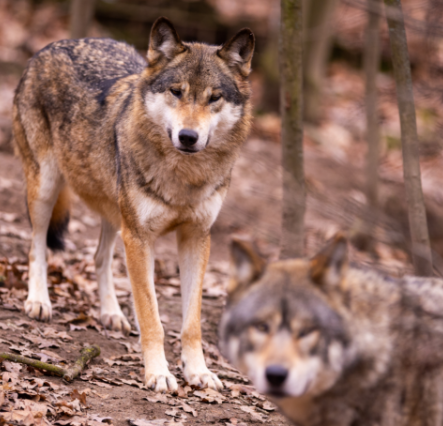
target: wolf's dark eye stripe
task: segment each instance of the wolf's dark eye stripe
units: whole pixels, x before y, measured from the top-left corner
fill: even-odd
[[[268,324],[267,324],[263,322],[258,322],[260,323],[255,323],[254,326],[257,330],[263,333],[267,333],[269,332],[269,328]]]
[[[181,90],[173,89],[171,87],[170,91],[175,97],[180,98],[181,98],[182,94]]]
[[[313,332],[317,330],[317,328],[315,327],[308,327],[306,328],[301,330],[298,334],[298,338],[302,338],[307,336]]]
[[[215,94],[217,95],[212,95],[209,100],[209,103],[213,103],[219,100],[220,98],[221,100],[222,95],[220,94]]]

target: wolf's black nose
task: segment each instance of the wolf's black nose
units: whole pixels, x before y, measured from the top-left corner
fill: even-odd
[[[193,130],[189,129],[182,129],[179,133],[179,139],[181,143],[185,146],[189,147],[193,145],[197,142],[198,138],[198,133]]]
[[[286,379],[288,375],[288,370],[285,368],[281,366],[277,365],[271,365],[266,368],[265,373],[267,379],[269,383],[273,386],[277,387],[282,385]]]

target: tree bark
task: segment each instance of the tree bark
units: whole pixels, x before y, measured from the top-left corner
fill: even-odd
[[[281,0],[281,18],[279,56],[281,81],[280,86],[280,107],[282,122],[281,138],[282,152],[283,186],[282,221],[281,258],[299,257],[303,256],[304,245],[305,186],[303,161],[302,90],[302,53],[303,21],[302,6],[303,0]]]
[[[94,14],[95,0],[71,0],[70,23],[70,37],[73,39],[83,38],[87,36],[87,34],[90,24],[92,18]]]
[[[367,0],[368,4],[368,20],[366,32],[365,49],[366,98],[366,125],[367,123],[366,136],[368,145],[368,149],[366,167],[367,188],[366,193],[369,206],[375,209],[378,204],[378,167],[380,151],[379,128],[379,124],[377,108],[377,90],[376,79],[379,68],[380,56],[380,42],[379,25],[381,9],[381,0]]]
[[[419,157],[419,145],[417,132],[415,108],[413,94],[411,71],[402,9],[400,0],[384,0],[386,7],[390,9],[387,14],[393,67],[397,91],[397,97],[400,119],[402,144],[404,177],[410,229],[412,244],[412,256],[415,274],[421,276],[433,276],[432,259],[423,194],[422,190]]]
[[[305,0],[304,3],[304,62],[303,66],[304,70],[304,98],[305,102],[304,111],[304,116],[306,120],[313,123],[317,123],[321,118],[321,101],[323,81],[325,77],[327,63],[330,55],[334,12],[337,4],[337,0]]]

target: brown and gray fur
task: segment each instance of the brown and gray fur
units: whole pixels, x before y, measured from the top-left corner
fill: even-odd
[[[265,265],[247,242],[235,241],[232,248],[233,266],[228,305],[220,326],[220,344],[223,352],[236,366],[251,378],[258,391],[269,396],[289,419],[300,426],[386,426],[417,425],[442,426],[443,420],[443,279],[407,277],[400,279],[387,278],[373,270],[365,270],[347,265],[347,241],[339,234],[313,259],[298,259],[279,261]]]
[[[30,317],[46,321],[51,319],[51,305],[47,285],[46,247],[63,249],[62,235],[69,220],[69,187],[102,217],[102,231],[95,259],[101,303],[101,320],[106,327],[127,332],[131,329],[119,306],[112,282],[111,262],[116,233],[120,228],[125,247],[127,264],[141,336],[147,384],[159,391],[178,389],[176,379],[169,373],[163,347],[164,333],[159,317],[154,287],[154,242],[158,237],[174,229],[177,233],[183,300],[182,357],[185,377],[190,384],[220,388],[223,384],[206,367],[202,351],[200,321],[202,283],[210,246],[210,228],[220,209],[229,185],[231,170],[248,131],[251,112],[248,78],[255,39],[249,29],[242,30],[222,47],[182,42],[171,23],[165,18],[159,18],[153,26],[146,60],[128,45],[108,39],[63,40],[49,45],[31,59],[18,86],[14,102],[14,132],[16,148],[23,162],[27,185],[27,202],[32,226],[29,289],[25,310]],[[192,137],[183,138],[183,131],[190,132]]]

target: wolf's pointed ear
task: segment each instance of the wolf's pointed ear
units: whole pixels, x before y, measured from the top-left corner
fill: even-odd
[[[240,71],[241,75],[247,77],[251,70],[251,64],[255,43],[255,38],[251,30],[247,28],[241,30],[233,37],[217,52],[219,56],[227,62],[230,67]]]
[[[170,60],[180,53],[184,52],[187,48],[183,44],[177,32],[171,22],[166,17],[159,17],[154,23],[151,29],[149,45],[147,56],[148,62],[149,65],[153,65],[163,58]]]
[[[259,254],[253,244],[247,241],[239,239],[234,239],[231,244],[231,274],[228,287],[228,302],[230,302],[243,292],[246,289],[260,278],[264,271],[265,267],[265,261]]]
[[[320,286],[325,287],[331,287],[339,285],[347,269],[348,264],[347,259],[347,241],[344,235],[339,233],[334,236],[320,252],[310,260],[310,274],[313,281]]]

